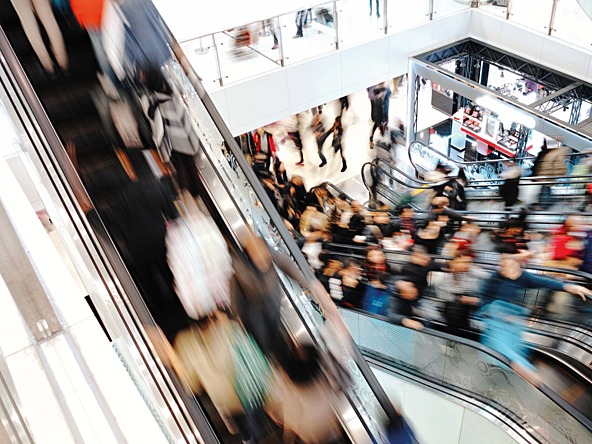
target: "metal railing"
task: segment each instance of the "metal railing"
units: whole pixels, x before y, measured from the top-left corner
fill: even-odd
[[[466,1],[462,0],[423,0],[412,2],[397,0],[382,0],[379,4],[379,17],[374,9],[368,18],[368,4],[363,2],[348,2],[341,0],[334,1],[314,3],[300,11],[294,10],[270,17],[263,15],[256,21],[248,23],[238,23],[229,29],[190,38],[180,42],[207,88],[222,86],[305,60],[439,19],[456,12],[476,8],[505,20],[512,21],[571,43],[589,48],[592,43],[592,33],[589,17],[582,13],[587,10],[577,1],[570,2],[555,0]],[[298,21],[303,18],[302,39],[292,39],[292,35],[299,33]],[[231,69],[230,64],[238,59],[242,61],[240,70]],[[532,7],[538,9],[538,14],[532,14]]]

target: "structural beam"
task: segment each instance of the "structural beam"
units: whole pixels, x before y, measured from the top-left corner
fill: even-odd
[[[530,107],[535,108],[539,107],[546,102],[553,100],[578,87],[583,84],[580,82],[576,82],[563,88],[529,105]]]

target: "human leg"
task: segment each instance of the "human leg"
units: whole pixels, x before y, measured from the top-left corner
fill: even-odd
[[[296,34],[293,38],[303,37],[303,29],[305,13],[307,13],[303,10],[297,12],[295,23],[296,21],[297,30]]]
[[[32,47],[43,67],[48,73],[54,73],[54,65],[52,60],[43,41],[38,25],[33,8],[33,4],[31,0],[12,0],[13,5],[18,15],[26,35]]]
[[[61,31],[56,20],[49,0],[31,0],[38,17],[45,29],[49,38],[51,48],[58,63],[62,70],[68,70],[69,65],[67,52]]]

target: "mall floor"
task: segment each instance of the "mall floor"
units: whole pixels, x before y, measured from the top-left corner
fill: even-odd
[[[364,164],[371,161],[377,156],[378,150],[369,148],[369,137],[372,126],[370,115],[370,102],[366,90],[349,95],[349,108],[344,111],[342,121],[344,129],[343,148],[348,167],[345,172],[341,172],[342,163],[339,153],[335,153],[331,145],[331,137],[324,143],[323,152],[329,164],[321,168],[315,139],[310,127],[313,117],[312,109],[299,114],[300,128],[303,144],[304,166],[296,166],[299,159],[299,153],[293,142],[286,137],[286,132],[294,130],[296,123],[296,116],[289,117],[266,127],[274,136],[280,160],[284,163],[289,176],[298,175],[302,176],[306,187],[310,188],[326,181],[331,182],[352,197],[364,203],[368,200],[368,193],[361,179],[361,171]],[[389,110],[389,121],[391,126],[398,121],[407,122],[407,83],[403,77],[402,83],[395,90],[392,78],[385,83],[394,92],[391,96]],[[421,88],[419,98],[421,111],[418,123],[418,128],[429,128],[449,117],[431,107],[431,90],[428,85]],[[341,111],[339,99],[323,105],[322,112],[324,128],[330,128],[335,118]],[[412,172],[407,153],[400,145],[396,150],[397,165],[408,172]],[[375,142],[381,138],[378,129],[375,133]]]

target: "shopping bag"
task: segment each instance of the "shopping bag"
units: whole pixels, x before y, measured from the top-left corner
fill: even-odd
[[[248,412],[254,411],[262,407],[267,397],[271,375],[271,370],[268,361],[253,338],[240,327],[235,327],[233,332],[232,345],[234,369],[234,383],[235,389],[244,408]]]
[[[230,304],[230,280],[232,272],[232,263],[226,242],[212,219],[202,214],[194,214],[181,219],[175,223],[170,225],[167,231],[167,258],[174,276],[176,292],[189,317],[198,320],[204,318],[218,309],[227,308]]]

